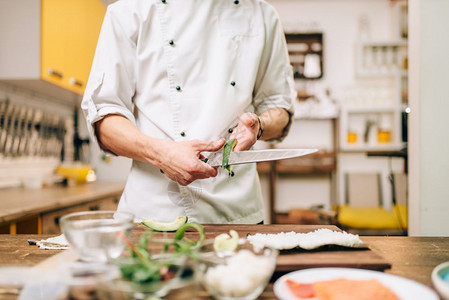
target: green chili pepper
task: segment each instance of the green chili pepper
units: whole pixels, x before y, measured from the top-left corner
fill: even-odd
[[[226,142],[223,148],[222,167],[223,169],[227,169],[229,173],[230,177],[231,175],[231,166],[227,163],[229,163],[229,158],[230,154],[233,150],[237,144],[237,139],[233,138],[235,139],[231,139]]]

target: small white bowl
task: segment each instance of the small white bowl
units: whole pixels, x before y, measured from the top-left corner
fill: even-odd
[[[449,300],[449,281],[445,280],[443,280],[443,275],[449,276],[449,261],[440,264],[433,269],[431,277],[432,279],[433,284],[435,288],[443,299],[445,300]]]

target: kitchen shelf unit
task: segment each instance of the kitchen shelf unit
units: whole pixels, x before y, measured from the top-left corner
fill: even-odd
[[[387,107],[342,107],[340,115],[340,124],[341,128],[340,133],[340,151],[390,151],[402,149],[401,136],[401,108],[398,106],[389,106]],[[389,131],[390,137],[388,142],[379,142],[377,136],[379,128],[373,126],[378,126],[381,119],[386,119],[389,124]],[[356,134],[356,142],[350,143],[348,140],[348,134],[351,132]],[[374,122],[369,132],[366,132],[367,122]],[[357,127],[359,130],[355,130],[351,127]],[[365,134],[367,134],[366,140],[365,138]]]
[[[337,167],[337,161],[335,153],[321,151],[317,153],[308,155],[307,157],[290,159],[279,161],[257,163],[257,169],[260,174],[268,175],[269,179],[269,199],[268,206],[271,224],[283,224],[291,222],[287,213],[276,211],[277,191],[277,183],[280,176],[305,176],[313,174],[316,175],[328,175],[331,182],[331,190],[335,191],[335,174]]]
[[[95,50],[106,7],[100,0],[39,0],[26,0],[22,1],[0,1],[0,26],[8,29],[0,32],[0,42],[2,46],[0,50],[0,80],[16,86],[39,92],[62,100],[69,101],[79,98],[84,92]]]
[[[407,40],[400,39],[398,40],[374,41],[364,41],[356,44],[356,75],[363,77],[369,76],[373,77],[394,76],[407,75],[408,60],[407,55],[408,44]]]
[[[320,175],[328,176],[330,187],[330,204],[335,203],[335,198],[337,186],[336,180],[337,164],[337,152],[339,148],[339,138],[338,134],[339,120],[337,116],[333,117],[317,117],[294,118],[298,120],[330,121],[332,125],[332,131],[331,135],[332,143],[332,149],[319,149],[318,152],[301,157],[268,162],[262,162],[257,164],[257,169],[260,175],[268,176],[268,205],[267,209],[270,220],[265,220],[271,224],[285,224],[293,222],[286,212],[280,212],[276,210],[277,197],[277,188],[279,180],[282,180],[282,177]],[[272,148],[283,148],[281,146]]]
[[[382,79],[388,80],[392,83],[391,94],[386,96],[379,94],[377,99],[371,99],[366,104],[360,103],[353,105],[342,105],[340,112],[340,150],[344,152],[389,151],[399,150],[403,147],[402,138],[402,113],[407,104],[408,59],[407,54],[408,45],[407,40],[402,39],[378,41],[363,41],[356,44],[356,54],[355,73],[358,78],[375,80]],[[383,123],[387,123],[388,140],[382,140],[378,141],[373,135],[377,135],[377,132],[373,132],[374,125],[378,129],[386,129],[381,127],[386,127]],[[355,131],[357,136],[357,141],[354,142],[355,135],[347,136]],[[367,140],[365,135],[370,135]],[[368,128],[371,132],[367,132]],[[356,130],[352,127],[357,127]]]
[[[324,51],[323,42],[323,33],[317,32],[311,33],[288,33],[285,35],[291,64],[292,66],[295,79],[304,79],[315,80],[323,77],[323,56]]]

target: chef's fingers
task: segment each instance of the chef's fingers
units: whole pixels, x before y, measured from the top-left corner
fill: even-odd
[[[258,124],[258,117],[256,114],[249,112],[242,114],[239,120],[239,123],[241,123],[246,126],[252,129],[259,129],[257,128]]]
[[[220,140],[212,142],[195,140],[194,141],[176,142],[166,142],[167,144],[162,150],[163,155],[159,156],[158,166],[162,173],[172,180],[182,185],[187,185],[198,179],[203,179],[217,176],[217,170],[200,159],[205,157],[201,153],[201,151],[218,151],[223,145],[225,140]]]
[[[258,126],[259,126],[258,122],[258,118],[256,114],[248,112],[244,114],[239,118],[239,122],[237,128],[232,132],[231,138],[237,138],[238,142],[234,150],[237,151],[241,151],[248,150],[256,143],[257,139]]]
[[[257,136],[258,126],[258,117],[255,113],[248,112],[243,114],[239,117],[237,128],[233,130],[231,137],[236,138],[238,139],[240,135],[248,131],[255,133]]]
[[[216,169],[211,167],[207,165],[205,168],[207,169],[206,171],[203,169],[190,170],[188,169],[182,172],[171,174],[166,174],[165,172],[163,173],[172,180],[184,186],[188,185],[194,181],[199,179],[203,179],[216,176],[218,172]]]
[[[202,165],[200,166],[193,166],[191,167],[187,166],[184,171],[170,179],[174,180],[180,184],[184,186],[185,186],[191,183],[196,180],[200,179],[204,179],[217,176],[218,172],[217,169],[210,166],[209,165],[198,160],[197,163]]]
[[[217,151],[222,148],[225,142],[225,139],[221,139],[216,141],[211,141],[193,140],[192,143],[193,147],[198,151],[201,152],[205,151],[210,152]]]

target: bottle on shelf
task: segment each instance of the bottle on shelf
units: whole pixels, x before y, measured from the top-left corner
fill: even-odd
[[[356,144],[357,142],[357,133],[355,131],[351,131],[349,130],[347,134],[347,143],[350,144]]]
[[[377,139],[380,144],[390,143],[391,139],[391,121],[389,117],[387,116],[381,116],[380,119],[377,135]]]
[[[376,131],[377,121],[373,116],[369,116],[366,120],[365,122],[364,135],[364,144],[367,145],[375,145],[376,143]]]

